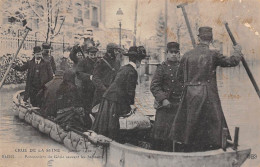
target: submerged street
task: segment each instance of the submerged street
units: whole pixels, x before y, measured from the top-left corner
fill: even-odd
[[[239,144],[249,146],[252,150],[252,156],[256,159],[248,159],[243,166],[246,167],[251,167],[258,166],[260,163],[259,155],[260,157],[260,125],[259,121],[260,113],[260,106],[259,99],[245,71],[242,66],[239,67],[226,69],[222,68],[218,70],[218,84],[223,110],[232,136],[233,138],[235,127],[240,127],[239,140]],[[75,158],[78,154],[71,153],[62,145],[54,141],[47,136],[42,134],[27,124],[14,117],[12,111],[12,95],[20,89],[13,89],[11,90],[1,90],[0,95],[0,147],[5,149],[10,154],[22,155],[25,153],[17,153],[17,149],[23,149],[27,148],[27,153],[29,148],[46,149],[53,149],[52,152],[43,152],[47,155],[51,154],[58,156],[67,155]],[[154,114],[153,103],[153,97],[149,90],[149,84],[151,80],[151,76],[140,78],[141,82],[138,86],[136,96],[137,96],[136,105],[142,110],[144,114],[150,115]],[[69,159],[56,158],[52,163],[49,158],[40,160],[35,158],[35,163],[31,163],[31,165],[39,163],[50,163],[58,165],[61,161],[66,161],[68,166],[73,166],[73,158]],[[96,166],[101,166],[100,160],[96,159],[84,159],[80,158],[76,160],[83,166],[87,163]],[[250,67],[258,84],[260,82],[260,69],[258,65],[254,64],[255,65]],[[17,160],[16,164],[10,161],[13,166],[21,166]],[[9,161],[5,159],[0,159],[0,165],[2,161]],[[0,151],[2,155],[8,153]],[[24,161],[21,157],[21,162]]]

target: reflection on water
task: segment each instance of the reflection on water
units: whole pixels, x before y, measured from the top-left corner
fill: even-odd
[[[252,149],[252,153],[257,154],[260,158],[260,120],[259,122],[260,114],[260,106],[259,99],[243,67],[230,68],[218,68],[218,82],[219,92],[222,104],[223,110],[227,120],[231,133],[234,134],[234,129],[236,126],[240,127],[240,134],[239,143],[242,145],[249,145]],[[12,100],[12,96],[17,90],[0,92],[0,146],[7,146],[13,143],[20,143],[24,145],[47,145],[50,147],[60,148],[65,149],[62,145],[58,144],[46,136],[41,134],[32,127],[21,121],[13,116],[11,110]],[[140,83],[137,88],[137,93],[136,105],[143,108],[147,115],[151,115],[155,113],[153,106],[153,97],[150,91],[150,86],[151,76],[143,76],[139,78]],[[253,73],[258,84],[260,85],[260,65],[253,64],[255,65],[250,67],[252,72]],[[258,166],[260,162],[259,158],[255,160],[249,160],[243,165],[249,167],[254,166]]]

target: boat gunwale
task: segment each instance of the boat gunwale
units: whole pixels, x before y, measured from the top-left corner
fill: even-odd
[[[192,157],[199,157],[212,156],[229,153],[229,154],[233,153],[246,152],[251,152],[251,148],[250,148],[247,146],[243,146],[239,145],[238,150],[234,150],[231,148],[230,147],[225,151],[222,149],[213,150],[202,152],[167,152],[152,150],[145,149],[137,146],[138,147],[134,147],[127,145],[122,144],[112,140],[109,145],[108,147],[113,147],[118,148],[122,150],[124,149],[130,152],[143,155],[146,154],[161,156],[173,156]],[[13,101],[15,104],[24,108],[28,108],[27,107],[20,104],[17,98],[19,94],[20,94],[25,91],[23,90],[19,90],[21,91],[17,91],[13,96]],[[80,134],[77,134],[83,137],[87,137]],[[42,116],[40,114],[36,113],[34,113],[40,116]],[[43,117],[45,119],[49,119],[44,117]]]

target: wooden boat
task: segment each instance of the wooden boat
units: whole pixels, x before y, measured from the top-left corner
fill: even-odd
[[[240,146],[235,150],[228,148],[224,151],[223,149],[201,152],[186,153],[168,152],[164,152],[145,149],[131,144],[121,144],[106,137],[90,131],[86,132],[81,132],[76,130],[68,129],[67,130],[63,129],[53,121],[42,116],[33,108],[29,108],[23,104],[22,95],[24,91],[18,91],[13,97],[13,107],[14,115],[24,120],[43,133],[49,135],[52,139],[65,145],[70,150],[79,152],[79,154],[87,154],[87,156],[95,158],[99,157],[102,158],[103,165],[109,167],[168,167],[172,166],[177,167],[240,167],[248,157],[251,152],[250,148],[244,146]]]

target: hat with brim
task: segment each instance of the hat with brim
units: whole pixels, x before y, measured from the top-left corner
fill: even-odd
[[[113,43],[109,43],[107,46],[107,50],[114,49],[120,49],[120,48],[117,44]]]
[[[51,45],[48,43],[43,43],[42,45],[42,49],[47,50],[47,49],[50,50],[51,49]]]
[[[33,54],[40,53],[42,53],[42,50],[40,46],[35,46],[33,49]]]
[[[99,51],[96,47],[90,46],[92,47],[90,47],[86,50],[90,53],[95,53]]]
[[[213,38],[212,28],[210,27],[200,27],[199,30],[199,34],[198,35],[201,39],[206,40],[212,40]]]
[[[123,55],[130,57],[135,57],[137,59],[141,60],[145,58],[146,56],[146,51],[144,47],[142,46],[136,47],[138,46],[132,46],[131,48],[130,46],[128,53],[126,53]]]

